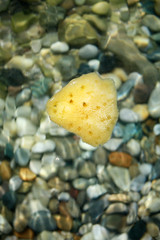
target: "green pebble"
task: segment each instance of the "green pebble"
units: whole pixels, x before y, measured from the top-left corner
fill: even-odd
[[[92,7],[92,11],[97,14],[100,15],[107,15],[109,11],[110,6],[108,2],[102,1],[100,2],[99,2],[93,5]]]
[[[28,29],[29,26],[33,24],[31,23],[34,23],[36,19],[36,16],[33,14],[25,14],[22,12],[18,12],[11,17],[12,27],[13,31],[17,33],[24,31],[27,29]]]

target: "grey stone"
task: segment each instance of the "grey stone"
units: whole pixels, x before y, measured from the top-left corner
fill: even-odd
[[[142,23],[146,26],[151,30],[157,32],[159,32],[160,30],[160,21],[159,17],[158,17],[154,15],[148,14],[146,15],[145,15],[142,21]]]
[[[44,231],[45,230],[52,231],[56,229],[56,223],[54,219],[48,211],[41,210],[41,211],[36,212],[32,214],[29,220],[28,226],[34,231],[39,233],[40,232]]]
[[[65,181],[69,180],[73,180],[73,179],[77,178],[78,174],[76,170],[77,169],[75,169],[71,167],[61,167],[59,170],[58,174],[60,178],[61,179]]]
[[[128,72],[137,72],[143,75],[144,81],[144,83],[150,87],[152,90],[154,86],[154,85],[160,78],[160,77],[157,70],[153,64],[146,59],[139,51],[136,47],[134,43],[125,35],[126,36],[120,36],[111,38],[109,42],[108,41],[107,49],[114,53],[117,57],[120,62],[124,65],[124,69]]]
[[[159,95],[160,91],[160,84],[158,81],[156,85],[156,86],[153,90],[150,96],[148,103],[148,108],[149,112],[152,117],[156,118],[160,117],[160,93]]]
[[[31,112],[32,110],[30,106],[21,106],[17,108],[15,112],[15,117],[22,117],[29,118],[31,116]]]
[[[3,216],[3,215],[0,214],[0,234],[8,234],[12,231],[12,227],[11,226],[8,222]]]
[[[123,139],[121,138],[112,138],[109,140],[103,145],[105,149],[109,150],[110,151],[115,151],[120,147],[123,142]]]
[[[41,167],[41,161],[40,160],[32,159],[31,161],[30,159],[29,166],[30,170],[36,174],[37,176],[39,174]]]
[[[122,108],[120,111],[119,116],[121,121],[131,123],[138,122],[139,120],[138,114],[135,113],[135,112],[128,108]]]
[[[139,155],[141,151],[141,147],[139,142],[137,140],[133,139],[132,139],[126,144],[127,150],[132,156],[138,156]]]
[[[83,190],[87,188],[89,184],[88,179],[84,178],[76,178],[78,179],[74,179],[72,183],[72,184],[74,188],[79,190]]]
[[[132,202],[131,204],[130,202],[129,208],[129,212],[127,216],[127,224],[130,225],[134,223],[135,223],[136,219],[137,221],[138,210],[138,206],[136,202]]]
[[[42,231],[39,235],[38,233],[37,240],[45,240],[43,239],[48,240],[52,240],[50,239],[54,240],[57,240],[57,238],[55,238],[52,232],[44,230],[45,231]],[[63,240],[63,238],[61,239]]]
[[[33,52],[36,53],[38,53],[40,51],[42,44],[40,39],[35,39],[37,40],[32,40],[30,44]]]
[[[86,191],[87,195],[89,198],[90,199],[94,199],[99,197],[107,192],[107,191],[103,185],[97,184],[96,185],[92,185],[88,187]]]
[[[94,240],[109,240],[109,234],[106,228],[100,225],[101,224],[96,224],[94,225],[93,225],[92,229],[92,233],[94,237]]]
[[[143,175],[141,174],[137,176],[138,177],[133,178],[130,185],[130,189],[133,191],[139,192],[139,190],[140,192],[146,180],[146,177]]]
[[[98,56],[99,49],[94,45],[90,44],[86,44],[86,45],[80,48],[79,51],[79,57],[83,59],[88,59],[86,60],[96,58],[97,54]]]
[[[130,189],[130,179],[129,170],[125,168],[114,166],[108,165],[107,169],[108,173],[117,187],[122,190],[125,191],[129,191]]]
[[[30,156],[30,151],[28,149],[18,148],[17,148],[14,155],[15,160],[16,164],[18,164],[20,166],[27,166],[28,162],[29,164]]]
[[[18,176],[12,176],[14,177],[10,178],[9,182],[9,186],[10,190],[15,191],[17,191],[20,187],[22,183],[22,181],[20,177]]]
[[[7,96],[5,103],[5,110],[7,119],[11,119],[14,115],[14,113],[16,109],[15,98],[11,96]]]
[[[78,170],[79,176],[86,178],[90,178],[96,176],[96,167],[94,163],[90,161],[86,161],[79,164],[81,165],[78,166]]]

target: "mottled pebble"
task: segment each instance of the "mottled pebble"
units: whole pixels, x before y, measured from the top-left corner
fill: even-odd
[[[40,142],[35,143],[35,145],[33,145],[32,150],[33,153],[40,153],[51,152],[55,149],[55,145],[54,141],[48,139]]]
[[[11,226],[8,222],[3,216],[3,215],[0,214],[0,233],[4,234],[8,234],[12,231],[12,227]]]
[[[68,52],[69,48],[69,45],[67,43],[58,41],[54,43],[51,45],[51,50],[55,53],[64,53]]]
[[[90,178],[95,176],[96,174],[96,168],[95,164],[90,161],[88,161],[80,163],[79,167],[78,165],[78,170],[79,176],[86,178]]]
[[[17,191],[20,187],[22,183],[22,181],[19,176],[14,176],[10,178],[9,183],[9,189],[13,191]]]
[[[54,218],[56,222],[57,227],[62,230],[65,231],[70,231],[72,227],[73,223],[73,221],[71,217],[69,216],[54,215]]]
[[[109,162],[114,165],[122,167],[127,167],[127,168],[131,165],[132,161],[132,159],[131,155],[128,154],[123,152],[113,152],[109,154]]]
[[[18,232],[23,232],[27,226],[29,217],[30,215],[30,213],[27,205],[23,204],[21,204],[17,206],[15,212],[15,217],[13,222],[14,230]]]
[[[123,143],[123,139],[121,138],[112,138],[109,140],[103,145],[105,149],[109,150],[110,151],[114,151],[118,150],[118,149],[121,145]]]
[[[132,109],[138,116],[138,121],[141,121],[139,122],[144,121],[149,117],[148,105],[146,104],[139,104],[135,105]]]
[[[106,193],[106,189],[101,185],[100,184],[96,184],[96,185],[89,186],[86,191],[87,195],[90,199],[94,199],[97,198]]]
[[[35,174],[28,168],[20,168],[20,170],[19,174],[20,178],[24,181],[32,181],[36,178],[36,174]]]
[[[55,230],[56,226],[56,223],[54,219],[49,212],[50,211],[46,211],[43,210],[39,211],[38,211],[32,214],[29,220],[29,223],[28,224],[31,229],[36,232],[42,232],[44,230],[52,231]]]
[[[17,148],[14,155],[15,160],[16,164],[19,164],[17,165],[24,167],[22,166],[27,166],[27,165],[29,162],[30,158],[30,154],[29,150],[21,148]]]
[[[97,55],[99,51],[97,47],[96,46],[91,44],[88,44],[84,46],[79,49],[79,57],[83,59],[91,59],[96,58]]]

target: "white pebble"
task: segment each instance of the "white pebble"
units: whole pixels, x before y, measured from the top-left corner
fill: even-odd
[[[55,143],[51,140],[44,140],[46,141],[37,142],[37,143],[33,145],[32,150],[33,153],[37,153],[52,152],[55,148]]]
[[[51,50],[55,53],[64,53],[68,52],[69,48],[69,45],[67,43],[58,41],[54,43],[51,45]]]
[[[93,60],[88,61],[88,65],[95,71],[98,71],[100,63],[100,61],[96,59],[91,59]]]
[[[122,108],[120,111],[120,112],[119,116],[121,121],[130,123],[133,122],[138,122],[139,118],[138,114],[135,113],[135,112],[128,108]]]
[[[127,150],[129,150],[130,154],[133,156],[138,156],[140,153],[141,149],[140,144],[137,140],[133,139],[132,139],[125,145],[127,146]]]
[[[91,145],[86,143],[81,140],[83,139],[80,139],[79,144],[81,149],[89,151],[93,151],[97,148],[92,146]]]
[[[91,199],[97,198],[98,197],[104,194],[104,192],[105,194],[107,190],[101,185],[99,184],[95,184],[97,185],[92,185],[87,188],[87,196]]]
[[[105,149],[109,150],[110,151],[116,151],[120,146],[123,142],[123,139],[121,138],[112,138],[103,145]]]
[[[155,124],[154,128],[153,126],[153,131],[156,136],[160,135],[160,123],[156,124]]]
[[[21,136],[30,135],[35,135],[36,131],[37,131],[37,127],[28,119],[23,117],[18,117],[16,120],[17,130],[18,136],[23,137]]]

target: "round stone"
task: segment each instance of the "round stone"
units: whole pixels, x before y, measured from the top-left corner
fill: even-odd
[[[95,71],[98,71],[100,63],[100,61],[96,59],[91,59],[93,60],[89,60],[88,63],[89,67]]]
[[[122,167],[126,167],[127,168],[131,165],[132,161],[132,159],[131,155],[128,154],[123,152],[113,152],[109,154],[109,162],[114,165]]]
[[[27,165],[29,162],[30,158],[30,154],[29,150],[21,148],[17,148],[14,155],[16,164],[18,164],[20,166],[27,166]]]
[[[67,43],[58,41],[54,43],[51,45],[51,50],[55,53],[64,53],[68,52],[69,48],[69,45]]]
[[[92,6],[92,11],[97,14],[100,15],[107,15],[109,11],[110,6],[108,2],[104,1],[101,1],[97,3]]]
[[[138,156],[139,155],[141,151],[141,147],[139,142],[137,140],[133,139],[131,139],[126,145],[128,152],[133,156]]]
[[[146,104],[138,104],[134,106],[132,110],[138,115],[138,121],[141,121],[139,122],[144,121],[149,117],[148,105]]]
[[[83,59],[92,59],[96,57],[99,51],[99,50],[96,46],[91,44],[88,44],[80,48],[79,53],[79,57]]]
[[[139,117],[137,113],[136,113],[132,110],[128,108],[122,108],[120,111],[120,112],[119,116],[121,121],[130,123],[133,122],[137,122],[139,121]]]

